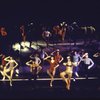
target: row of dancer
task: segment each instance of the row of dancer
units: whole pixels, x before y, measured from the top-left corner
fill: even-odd
[[[74,78],[73,78],[75,82],[76,77],[79,77],[78,72],[79,65],[81,62],[82,60],[84,63],[85,73],[83,73],[87,75],[88,74],[88,70],[93,67],[94,63],[92,59],[88,57],[88,53],[84,53],[81,57],[75,50],[73,57],[73,61],[71,58],[71,56],[67,56],[67,61],[62,63],[64,64],[62,65],[66,66],[66,69],[65,70],[60,72],[59,74],[62,79],[66,82],[66,87],[69,91],[70,87],[70,84],[72,76],[73,74]],[[49,56],[46,52],[45,55],[46,53],[46,57],[43,58],[43,61],[48,61],[50,65],[48,69],[47,68],[47,73],[50,77],[51,79],[50,83],[50,87],[54,86],[53,85],[52,83],[53,83],[57,68],[59,68],[61,66],[61,62],[65,59],[61,56],[59,49],[56,50],[56,51],[52,52]],[[37,64],[35,66],[35,61],[32,61],[32,60],[25,63],[29,66],[30,66],[30,70],[36,71],[35,70],[36,68],[37,70],[36,74],[37,72],[37,75],[42,68],[40,65],[40,63],[38,63],[38,67]],[[39,58],[40,57],[37,57],[37,62],[39,61],[40,62],[41,62]],[[68,77],[66,78],[65,76],[67,75]],[[33,62],[30,64],[28,63]],[[55,56],[54,54],[56,52]]]
[[[59,49],[57,49],[57,50],[53,52],[49,55],[45,52],[44,51],[44,55],[41,56],[45,56],[42,59],[42,61],[41,60],[37,54],[36,53],[35,57],[31,55],[31,57],[30,55],[31,60],[26,62],[26,65],[29,66],[30,66],[30,72],[34,73],[34,75],[35,73],[37,77],[39,73],[42,69],[41,64],[41,62],[47,61],[48,61],[50,65],[48,69],[47,70],[47,74],[51,77],[50,86],[51,88],[53,84],[51,83],[53,83],[57,68],[59,68],[60,67],[62,62],[64,59],[61,55]],[[62,63],[64,64],[62,65],[66,66],[66,69],[65,70],[60,72],[59,74],[62,79],[66,82],[66,87],[69,91],[70,90],[70,86],[72,75],[74,75],[74,80],[77,77],[79,77],[78,72],[78,67],[81,61],[84,61],[84,66],[86,70],[87,71],[85,71],[87,75],[88,69],[90,69],[94,64],[94,63],[91,58],[88,57],[88,53],[84,53],[81,57],[75,50],[73,57],[73,61],[71,60],[71,56],[67,56],[67,61]],[[12,86],[12,79],[14,71],[14,70],[18,65],[18,64],[13,58],[9,56],[10,57],[4,57],[4,60],[2,60],[2,64],[1,66],[2,70],[0,71],[3,77],[3,79],[4,81],[6,76],[8,78],[10,82],[10,86]],[[66,78],[65,76],[67,75],[68,77]],[[10,72],[10,75],[7,74]]]

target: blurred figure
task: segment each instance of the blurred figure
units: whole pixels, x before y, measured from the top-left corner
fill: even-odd
[[[85,73],[84,73],[87,79],[88,79],[88,77],[89,71],[88,73],[89,69],[91,69],[94,65],[94,63],[92,59],[90,58],[89,57],[88,53],[85,53],[83,56],[82,62],[83,60],[84,64]]]
[[[66,82],[66,87],[69,91],[70,90],[71,78],[72,76],[74,63],[71,61],[71,57],[69,55],[67,58],[67,62],[62,64],[65,66],[66,66],[66,70],[60,73],[60,77]],[[66,74],[68,77],[69,78],[66,78]]]
[[[73,62],[75,66],[73,68],[74,81],[77,79],[75,78],[80,76],[78,74],[79,66],[80,61],[81,63],[82,58],[78,52],[76,51],[74,51],[74,53],[72,57],[73,57]]]
[[[60,71],[60,65],[61,63],[64,59],[60,53],[60,51],[61,50],[57,49],[50,54],[53,55],[54,55],[55,60],[59,66],[58,69],[59,73]]]
[[[3,70],[5,65],[6,65],[6,61],[4,60],[6,56],[3,54],[0,55],[1,59],[0,69]]]
[[[56,68],[57,69],[59,65],[54,58],[54,56],[48,56],[43,59],[47,61],[48,61],[50,65],[49,68],[48,70],[47,68],[47,74],[51,77],[50,86],[51,88],[52,86],[52,82],[54,81],[54,77],[56,72]],[[51,59],[48,59],[49,58]]]
[[[52,33],[50,31],[46,30],[44,30],[42,34],[43,39],[46,41],[47,45],[47,48],[49,43],[50,42],[50,38],[52,35]]]
[[[25,27],[26,26],[22,25],[20,27],[20,32],[22,36],[22,41],[24,41],[25,43],[26,39]]]
[[[10,86],[12,86],[12,79],[14,71],[14,70],[18,65],[18,63],[11,57],[9,56],[7,57],[3,60],[7,61],[6,65],[4,67],[3,71],[0,71],[3,77],[2,81],[3,80],[4,82],[6,76],[8,78],[10,82]],[[7,74],[10,73],[10,75]]]
[[[36,77],[39,77],[39,74],[42,69],[41,65],[40,67],[41,61],[41,59],[40,59],[38,54],[35,54],[35,56],[32,56],[31,54],[30,58],[35,60],[33,61],[32,61],[34,65],[32,66],[35,66],[36,70]]]

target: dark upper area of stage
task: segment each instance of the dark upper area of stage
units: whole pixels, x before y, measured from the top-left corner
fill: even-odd
[[[5,25],[21,24],[26,22],[32,20],[44,23],[54,23],[58,22],[65,21],[69,23],[73,23],[71,22],[75,21],[83,25],[93,25],[99,27],[100,11],[100,4],[99,0],[0,0],[0,26]]]

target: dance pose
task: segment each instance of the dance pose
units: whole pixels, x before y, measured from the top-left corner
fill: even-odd
[[[85,75],[88,80],[88,73],[89,69],[91,69],[94,65],[94,63],[92,59],[90,58],[89,57],[88,53],[85,53],[83,56],[82,62],[83,61],[84,62],[85,74]]]
[[[46,30],[44,32],[43,30],[42,36],[45,41],[47,45],[47,48],[50,40],[51,35],[52,37],[52,33],[50,31]]]
[[[34,71],[36,66],[35,61],[31,60],[25,63],[27,64],[25,65],[30,66],[30,72],[34,73],[32,72]]]
[[[52,56],[54,54],[55,59],[58,64],[62,62],[64,58],[62,56],[61,57],[60,50],[58,49],[55,51],[51,53]],[[54,53],[55,53],[55,54]]]
[[[56,69],[59,65],[54,58],[54,56],[48,56],[45,58],[43,59],[46,60],[50,63],[49,69],[47,69],[47,74],[51,77],[50,86],[51,88],[52,86],[52,82],[53,82],[56,71]],[[48,59],[49,58],[51,59]]]
[[[73,68],[74,79],[73,77],[74,80],[72,81],[75,81],[77,76],[78,77],[79,77],[78,73],[79,67],[79,63],[81,62],[82,58],[79,53],[78,54],[76,50],[73,55],[73,62],[75,66]]]
[[[48,56],[47,52],[43,49],[41,49],[40,53],[40,57],[42,65],[44,64],[44,58]]]
[[[67,62],[62,64],[66,66],[66,70],[60,73],[60,77],[66,82],[66,87],[69,91],[70,90],[71,78],[72,76],[74,63],[72,62],[70,56],[67,57]],[[65,77],[67,74],[68,78]]]
[[[3,60],[7,61],[6,65],[4,67],[3,71],[0,71],[3,77],[2,81],[3,79],[4,81],[6,76],[8,78],[10,82],[10,86],[12,86],[12,79],[14,71],[14,70],[18,65],[18,63],[11,57],[9,56],[7,57]],[[10,73],[10,75],[7,74]]]
[[[36,72],[37,77],[39,77],[39,74],[42,69],[41,65],[40,67],[41,61],[41,59],[40,59],[38,54],[35,54],[35,56],[32,56],[31,54],[30,58],[33,59],[34,59],[34,63],[37,71]]]
[[[61,24],[53,27],[54,34],[58,35],[58,37],[59,35],[58,40],[60,36],[61,39],[59,39],[63,42],[64,42],[66,33],[67,27],[67,26],[66,22],[61,22],[63,23],[59,23]]]
[[[55,61],[57,62],[58,66],[63,60],[64,59],[60,53],[60,50],[58,49],[56,50],[50,54],[53,55],[54,55]],[[58,67],[59,69],[59,73],[60,71],[60,67]]]

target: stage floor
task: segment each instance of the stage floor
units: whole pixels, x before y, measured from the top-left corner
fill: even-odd
[[[92,99],[94,98],[99,99],[100,97],[100,80],[98,78],[94,77],[89,77],[89,78],[87,81],[84,77],[82,78],[76,78],[78,79],[74,82],[72,79],[71,84],[71,89],[70,91],[66,89],[65,82],[63,81],[59,78],[55,78],[55,82],[54,80],[52,89],[49,85],[50,79],[51,78],[42,78],[42,79],[40,78],[35,81],[36,80],[30,79],[32,80],[26,79],[13,79],[13,85],[11,88],[9,85],[9,81],[7,80],[4,82],[3,83],[0,79],[0,99],[28,99],[26,100],[33,99],[65,99],[70,98],[68,99],[81,98],[92,98]]]

